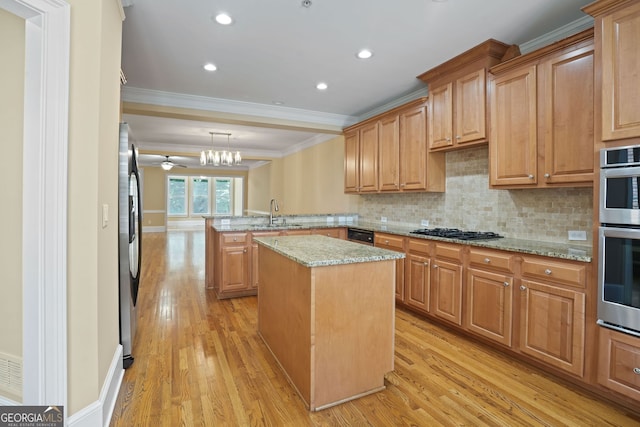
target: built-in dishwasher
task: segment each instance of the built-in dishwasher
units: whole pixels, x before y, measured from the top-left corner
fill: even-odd
[[[347,230],[347,240],[351,241],[372,246],[374,245],[374,232],[369,230],[362,229],[349,227]]]

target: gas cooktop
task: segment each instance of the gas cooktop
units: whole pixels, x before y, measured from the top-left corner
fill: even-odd
[[[504,237],[494,232],[485,232],[467,231],[451,228],[434,228],[432,229],[421,229],[415,230],[409,233],[422,235],[463,240],[485,240],[501,238]]]

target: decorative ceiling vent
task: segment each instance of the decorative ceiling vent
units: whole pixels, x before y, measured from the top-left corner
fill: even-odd
[[[23,372],[22,360],[20,358],[3,353],[0,353],[0,389],[14,394],[20,395],[22,394]]]

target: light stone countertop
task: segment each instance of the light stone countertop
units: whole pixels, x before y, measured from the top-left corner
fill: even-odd
[[[306,267],[315,267],[392,260],[405,258],[405,254],[400,252],[392,251],[352,242],[319,235],[303,235],[301,236],[282,236],[253,238],[256,242]]]
[[[241,232],[294,229],[316,229],[342,227],[349,227],[404,236],[418,239],[435,240],[444,242],[462,244],[474,247],[479,247],[528,254],[579,261],[588,263],[592,261],[592,248],[588,245],[577,243],[560,243],[508,238],[503,238],[488,240],[469,241],[411,234],[411,231],[425,227],[413,226],[385,225],[378,223],[362,221],[328,223],[323,221],[311,222],[298,222],[294,219],[290,219],[291,224],[279,224],[270,227],[266,224],[234,224],[222,226],[218,225],[212,226],[216,231],[225,232]],[[490,230],[477,230],[481,232]]]

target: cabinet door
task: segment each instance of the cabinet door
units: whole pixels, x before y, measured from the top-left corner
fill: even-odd
[[[345,143],[345,149],[344,172],[345,179],[344,184],[344,189],[345,193],[351,193],[358,192],[359,186],[359,135],[357,131],[354,131],[344,135]]]
[[[490,153],[490,182],[491,186],[535,185],[537,165],[537,133],[536,66],[530,66],[525,68],[512,71],[496,77],[491,84],[491,130]]]
[[[221,293],[228,292],[240,291],[249,289],[249,255],[248,246],[243,245],[241,246],[227,246],[222,248],[222,274],[220,290]]]
[[[376,192],[378,188],[378,121],[364,126],[360,130],[359,142],[360,144],[360,154],[359,169],[360,173],[359,182],[360,186],[358,191],[363,192]]]
[[[594,169],[593,140],[594,121],[593,96],[594,68],[593,45],[545,61],[539,67],[539,75],[542,123],[540,129],[544,142],[544,169],[541,181],[547,184],[582,182],[592,182]]]
[[[400,112],[400,186],[402,190],[425,190],[427,187],[427,157],[426,134],[427,121],[426,112],[426,107],[423,105]]]
[[[638,47],[638,34],[640,34],[640,3],[631,1],[629,6],[604,17],[602,21],[602,137],[604,141],[635,137],[640,137],[640,75],[638,71],[640,67],[640,51]]]
[[[251,269],[250,280],[250,284],[249,288],[253,290],[258,289],[259,279],[259,253],[258,244],[252,240],[251,246],[250,261]],[[265,237],[276,236],[281,233],[277,231],[269,232],[259,231],[252,233],[252,237]]]
[[[598,382],[608,388],[629,397],[640,401],[640,338],[601,327],[599,331],[598,378]]]
[[[458,325],[462,325],[462,267],[460,264],[442,261],[438,259],[434,259],[432,263],[431,290],[432,297],[431,306],[431,313],[435,315]]]
[[[455,81],[455,144],[462,144],[486,139],[486,73],[484,69],[471,73]]]
[[[430,89],[429,94],[429,115],[428,138],[428,145],[430,149],[449,147],[453,145],[452,135],[453,129],[453,82],[448,84]]]
[[[404,252],[405,243],[405,239],[399,236],[380,233],[375,233],[374,246],[399,252]],[[396,259],[396,274],[395,289],[396,301],[400,302],[404,302],[405,276],[405,259]]]
[[[316,229],[312,230],[311,234],[318,235],[323,235],[329,237],[341,239],[346,239],[346,229],[342,227],[338,227],[334,228],[324,228]]]
[[[509,275],[503,275],[491,272],[469,268],[467,272],[467,277],[465,295],[466,299],[465,326],[468,330],[482,336],[510,347],[512,338],[512,323],[513,319],[512,312],[513,276]]]
[[[387,117],[383,117],[379,123],[379,169],[380,173],[379,178],[380,191],[397,191],[400,187],[399,169],[400,139],[399,116],[394,114]]]
[[[520,348],[522,352],[538,359],[550,365],[568,372],[580,377],[584,376],[585,308],[585,297],[584,293],[558,287],[548,284],[522,279],[521,292]]]
[[[430,289],[429,285],[431,272],[429,258],[414,254],[409,253],[406,259],[407,265],[405,296],[405,303],[410,306],[418,309],[426,313],[429,313]]]

